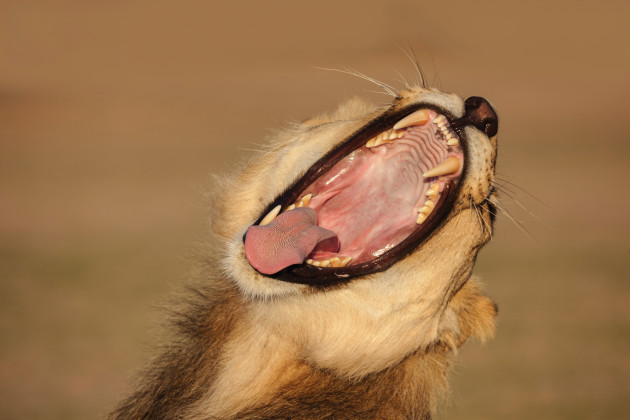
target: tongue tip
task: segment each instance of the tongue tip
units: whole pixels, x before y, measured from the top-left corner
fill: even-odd
[[[264,274],[274,274],[292,265],[303,263],[307,257],[320,242],[327,247],[331,247],[332,238],[337,238],[335,233],[316,225],[316,214],[314,210],[309,208],[300,208],[283,213],[270,223],[264,226],[249,226],[245,238],[245,255],[250,264],[258,271]]]

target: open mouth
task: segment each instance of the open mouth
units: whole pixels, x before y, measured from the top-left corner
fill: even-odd
[[[317,162],[296,183],[273,202],[255,224],[248,229],[245,238],[245,254],[251,265],[261,273],[283,280],[314,285],[321,285],[384,270],[411,252],[445,219],[452,204],[465,165],[465,155],[461,137],[452,126],[448,113],[430,106],[388,113],[364,127]]]

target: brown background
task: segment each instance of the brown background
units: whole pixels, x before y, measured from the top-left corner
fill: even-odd
[[[506,2],[336,1],[301,2],[287,1],[244,2],[116,0],[0,1],[0,419],[84,419],[100,417],[127,388],[129,380],[161,333],[159,305],[186,276],[190,264],[182,258],[204,227],[203,210],[197,199],[208,174],[224,171],[257,146],[272,129],[332,108],[353,94],[384,102],[373,86],[356,78],[314,67],[352,68],[401,87],[397,70],[409,79],[415,76],[410,63],[396,45],[411,43],[432,84],[462,96],[483,95],[495,104],[501,116],[499,171],[505,191],[504,206],[529,234],[523,233],[502,213],[493,242],[481,253],[476,271],[501,307],[498,337],[487,345],[467,344],[453,378],[453,401],[440,415],[446,419],[630,419],[630,271],[628,171],[629,143],[630,7],[627,1]],[[521,209],[515,199],[537,217]]]

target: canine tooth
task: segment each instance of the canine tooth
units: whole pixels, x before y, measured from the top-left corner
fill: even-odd
[[[422,125],[426,123],[429,119],[429,110],[425,109],[421,109],[405,117],[399,121],[393,126],[394,130],[398,130],[404,128],[415,125]]]
[[[276,217],[279,213],[282,205],[278,205],[272,209],[262,220],[259,225],[259,226],[263,226],[268,224],[272,222]]]
[[[352,259],[352,257],[347,257],[342,260],[341,259],[340,267],[345,267]]]
[[[292,210],[296,208],[296,205],[295,204],[291,204],[291,205],[287,207],[285,211],[287,211]]]
[[[447,145],[450,146],[455,146],[459,144],[459,140],[457,138],[453,137],[451,137],[451,138],[447,140]]]
[[[331,267],[340,267],[341,261],[342,260],[338,257],[334,257],[330,258]]]
[[[428,216],[422,213],[419,213],[417,218],[416,223],[419,224],[423,223],[426,219],[427,217]]]
[[[435,167],[425,172],[423,175],[424,178],[428,178],[440,176],[454,173],[458,171],[460,166],[459,160],[456,156],[451,156],[446,159]]]

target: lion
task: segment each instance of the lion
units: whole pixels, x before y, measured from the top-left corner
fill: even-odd
[[[112,419],[335,419],[430,419],[447,391],[447,373],[457,347],[473,336],[485,341],[494,334],[497,305],[483,293],[480,282],[470,275],[479,249],[491,239],[497,197],[494,182],[497,147],[498,118],[492,106],[482,97],[463,98],[421,85],[400,89],[388,106],[375,106],[354,97],[334,112],[291,125],[270,140],[267,146],[232,176],[217,179],[209,195],[211,211],[208,239],[199,253],[195,284],[174,319],[176,336],[142,375],[137,388],[110,414]]]

